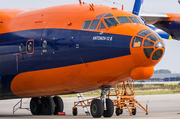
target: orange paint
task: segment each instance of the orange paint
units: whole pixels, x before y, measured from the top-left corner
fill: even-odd
[[[115,10],[110,7],[99,5],[91,5],[95,11],[90,10],[88,4],[83,4],[81,5],[64,5],[46,8],[34,10],[24,9],[23,13],[18,13],[21,11],[17,10],[14,10],[15,13],[11,16],[10,20],[11,21],[3,24],[6,26],[0,33],[5,33],[18,31],[30,29],[34,29],[51,28],[56,28],[80,30],[85,20],[91,20],[95,18],[97,16],[104,13],[110,13],[114,15],[114,17],[121,16],[134,16],[134,15],[128,12],[120,10]],[[122,35],[132,35],[131,31],[127,31],[129,32],[123,32],[126,33]],[[6,9],[6,12],[13,11],[10,9]],[[100,31],[104,31],[104,29],[102,30],[97,30],[99,29],[95,30],[98,32]],[[106,30],[106,33],[112,33],[108,31],[110,30]],[[72,23],[72,26],[67,24]]]
[[[131,69],[130,73],[130,77],[135,80],[143,80],[148,79],[153,75],[154,71],[154,67],[152,66],[142,66],[140,67],[136,67]]]
[[[93,90],[97,89],[102,86],[113,85],[121,81],[128,80],[132,78],[139,80],[150,77],[153,71],[153,67],[159,62],[161,58],[158,60],[154,61],[150,58],[148,59],[145,55],[143,51],[143,46],[136,48],[132,48],[132,42],[135,35],[143,29],[150,30],[147,26],[137,23],[129,23],[123,24],[119,23],[117,26],[113,26],[109,28],[105,29],[98,29],[93,32],[103,33],[107,33],[131,36],[130,50],[131,54],[126,56],[109,59],[87,63],[86,62],[81,64],[63,67],[59,67],[55,68],[21,73],[16,76],[13,80],[11,84],[11,89],[14,94],[20,97],[36,97],[56,95],[66,94],[70,94],[78,92],[84,92]],[[0,30],[0,34],[24,30],[35,29],[46,29],[44,28],[81,30],[82,25],[85,20],[91,20],[95,19],[99,15],[105,13],[111,13],[115,18],[119,16],[135,16],[131,13],[105,6],[99,5],[77,4],[79,5],[67,5],[57,6],[48,8],[33,10],[13,10],[13,14],[4,15],[3,18],[4,18],[3,23],[4,27]],[[11,9],[7,9],[6,12],[12,11]],[[99,19],[104,23],[103,18]],[[163,54],[165,49],[161,48],[163,52]],[[146,39],[142,37],[143,41]],[[90,29],[85,31],[91,31]],[[156,46],[152,46],[153,49]]]
[[[180,22],[180,14],[170,13],[166,13],[167,17],[168,16],[164,21],[176,21]]]
[[[86,63],[87,67],[83,64],[59,68],[50,69],[30,72],[22,73],[16,76],[12,82],[11,87],[12,92],[15,94],[22,97],[33,97],[47,95],[51,95],[68,94],[78,92],[83,92],[92,90],[96,89],[101,86],[112,85],[118,82],[118,81],[130,79],[128,75],[128,71],[130,67],[125,65],[126,60],[127,62],[128,60],[131,65],[134,63],[130,60],[130,56],[125,56],[125,57],[106,60],[89,63]],[[118,62],[124,62],[124,66],[120,63]],[[24,85],[24,84],[28,84],[29,85]]]

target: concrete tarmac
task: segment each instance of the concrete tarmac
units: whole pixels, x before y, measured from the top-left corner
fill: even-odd
[[[129,116],[129,113],[124,110],[123,114],[119,116],[113,115],[112,119],[120,119],[118,118],[127,119],[146,119],[144,118],[153,119],[180,119],[180,94],[170,94],[166,95],[155,95],[139,96],[135,96],[135,100],[136,98],[144,107],[146,104],[148,99],[149,101],[148,107],[149,111],[149,114],[147,115],[144,114],[146,113],[139,109],[137,109],[137,114],[134,116]],[[15,119],[32,119],[36,118],[41,119],[52,119],[57,118],[66,119],[70,119],[74,118],[77,119],[81,119],[92,118],[92,116],[86,116],[81,106],[78,109],[78,114],[77,116],[73,116],[72,113],[72,108],[74,104],[75,103],[73,102],[78,100],[77,97],[73,97],[71,98],[63,98],[64,104],[65,105],[64,112],[66,112],[66,116],[35,116],[31,115],[30,111],[23,109],[17,110],[14,115],[13,112],[13,106],[21,99],[7,100],[1,100],[0,103],[0,119],[6,119],[10,118]],[[22,107],[25,108],[29,108],[29,105],[30,99],[23,99],[23,103]]]

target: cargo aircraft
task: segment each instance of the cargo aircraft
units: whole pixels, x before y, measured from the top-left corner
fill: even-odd
[[[135,15],[138,15],[142,17],[145,21],[148,26],[150,27],[161,36],[163,37],[161,38],[169,39],[173,38],[175,40],[180,40],[180,14],[170,13],[158,13],[144,12],[140,12],[140,8],[142,8],[137,6],[141,6],[143,2],[143,0],[138,0],[136,1],[138,5],[135,7],[138,7],[135,9],[133,9],[139,12],[133,12],[138,14]],[[152,26],[150,26],[148,25],[150,24],[154,25]],[[180,2],[180,0],[176,0],[178,1],[179,4]],[[159,29],[163,30],[164,31],[159,31]],[[154,27],[153,26],[154,26],[156,26]]]
[[[131,79],[138,80],[142,80],[150,78],[153,74],[155,65],[161,60],[165,50],[164,44],[160,36],[150,28],[146,26],[139,17],[131,13],[112,7],[93,4],[86,4],[80,1],[78,4],[63,5],[40,9],[0,9],[0,99],[28,98],[32,98],[30,102],[30,110],[33,115],[49,115],[56,114],[59,112],[63,112],[64,105],[62,99],[56,95],[71,94],[99,89],[102,89],[101,100],[95,99],[92,101],[90,109],[93,117],[110,117],[113,115],[114,109],[109,109],[114,105],[110,99],[106,99],[106,94],[111,86],[119,82]],[[162,23],[169,23],[168,20]],[[167,15],[173,17],[173,15]],[[178,37],[171,34],[174,37]],[[161,22],[156,23],[160,24]]]

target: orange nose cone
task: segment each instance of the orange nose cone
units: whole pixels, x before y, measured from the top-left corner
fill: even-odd
[[[154,71],[154,66],[140,66],[142,67],[137,67],[133,68],[130,72],[130,77],[135,80],[144,80],[148,79],[153,75]]]

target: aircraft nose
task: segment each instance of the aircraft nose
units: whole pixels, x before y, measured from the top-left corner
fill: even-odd
[[[159,62],[163,55],[165,50],[164,49],[164,44],[160,36],[150,29],[145,27],[139,31],[137,31],[135,35],[134,35],[132,39],[131,50],[132,61],[133,61],[135,65],[131,70],[129,74],[132,79],[137,80],[143,80],[148,79],[153,75],[154,71],[154,66]]]
[[[153,61],[157,61],[158,60],[163,56],[164,50],[164,44],[160,36],[153,31],[148,29],[146,30],[142,30],[137,33],[138,34],[134,36],[132,43],[132,48],[134,49],[138,49],[136,48],[143,50],[144,54],[146,57],[147,58]]]

